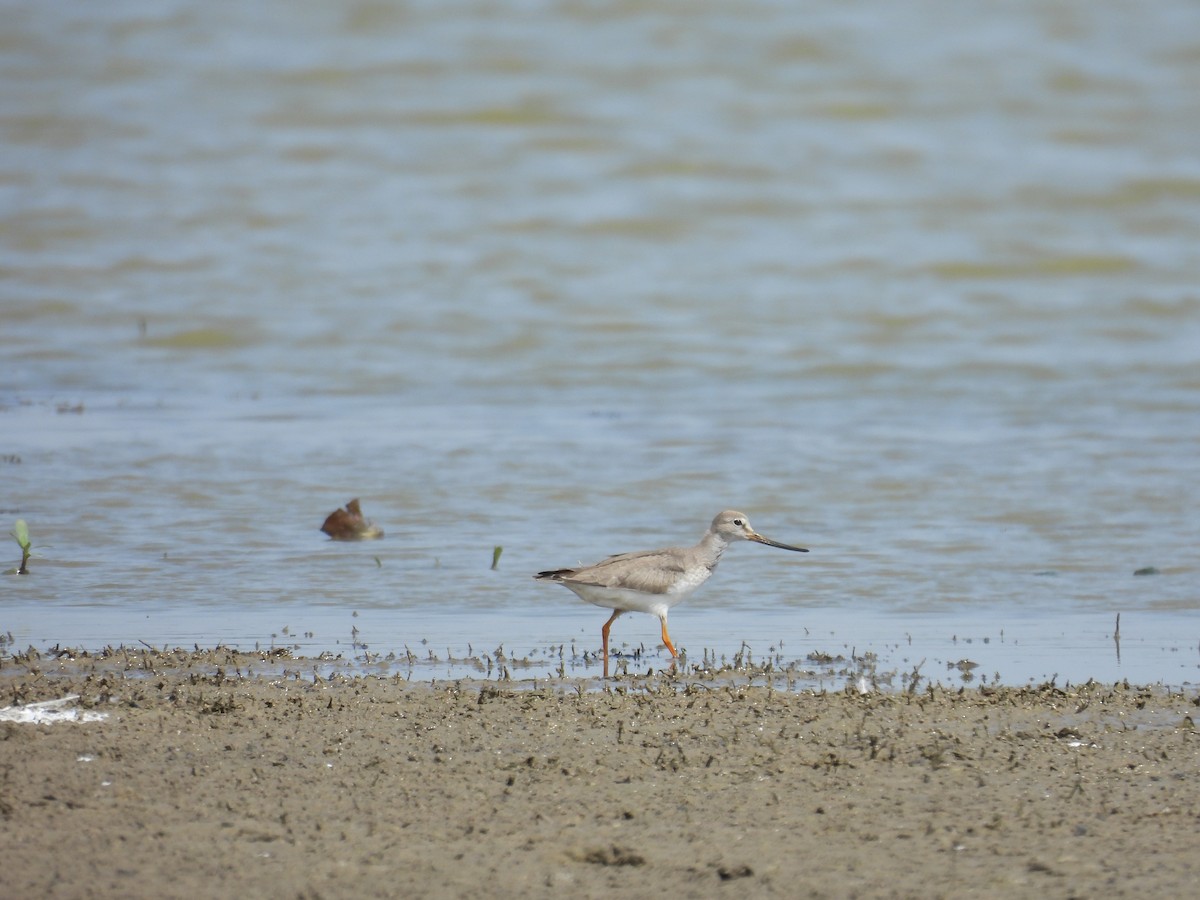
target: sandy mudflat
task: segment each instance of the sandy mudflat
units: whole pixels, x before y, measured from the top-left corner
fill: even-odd
[[[1200,741],[1196,692],[1100,685],[1062,689],[976,688],[881,694],[787,692],[715,679],[626,679],[604,688],[569,680],[538,689],[487,681],[419,685],[373,676],[313,680],[312,666],[220,651],[166,654],[145,652],[100,659],[12,659],[0,666],[0,707],[79,694],[79,711],[108,713],[103,722],[0,723],[0,850],[4,858],[3,895],[13,897],[566,897],[633,896],[940,897],[1177,897],[1193,895],[1200,880]]]

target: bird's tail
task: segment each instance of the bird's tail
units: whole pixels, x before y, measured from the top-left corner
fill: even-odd
[[[550,570],[539,572],[533,576],[535,580],[545,580],[560,581],[565,577],[570,575],[575,571],[572,569],[560,569],[558,570]]]

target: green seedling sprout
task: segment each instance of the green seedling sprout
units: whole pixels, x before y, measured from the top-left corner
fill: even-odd
[[[11,533],[13,538],[16,540],[22,551],[22,557],[20,566],[15,573],[21,575],[28,574],[27,565],[28,561],[32,554],[27,523],[22,519],[18,519],[15,524],[14,529]]]

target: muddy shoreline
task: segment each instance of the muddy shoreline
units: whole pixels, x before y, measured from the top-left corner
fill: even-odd
[[[603,893],[830,897],[1187,895],[1200,875],[1200,744],[1197,691],[1115,685],[940,688],[884,692],[780,690],[723,679],[625,678],[600,687],[590,679],[528,684],[473,680],[429,684],[372,675],[321,677],[310,662],[216,649],[53,659],[9,656],[0,664],[0,708],[76,696],[72,707],[105,717],[98,722],[0,723],[0,840],[9,895],[57,897],[310,897],[597,896]]]

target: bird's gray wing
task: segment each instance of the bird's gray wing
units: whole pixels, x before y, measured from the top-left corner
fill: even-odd
[[[595,565],[577,570],[563,580],[575,583],[630,590],[653,594],[665,593],[685,569],[676,555],[678,551],[667,549],[620,554],[612,556]]]

